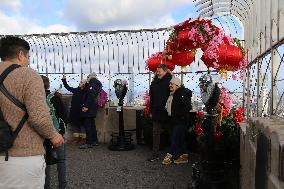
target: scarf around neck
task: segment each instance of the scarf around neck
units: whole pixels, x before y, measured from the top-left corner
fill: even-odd
[[[170,92],[170,97],[169,95],[168,99],[166,103],[166,106],[165,107],[169,116],[171,116],[171,110],[172,112],[171,108],[172,108],[173,94],[176,92],[174,91],[172,92]],[[176,91],[178,89],[177,87]]]

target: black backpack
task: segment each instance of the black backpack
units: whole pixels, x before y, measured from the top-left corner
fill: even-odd
[[[3,82],[9,73],[21,66],[14,64],[10,66],[0,75],[0,91],[12,102],[17,106],[26,112],[15,130],[16,131],[12,131],[11,127],[5,120],[2,112],[0,108],[0,152],[5,152],[6,154],[5,161],[8,161],[8,150],[12,147],[15,140],[18,134],[27,120],[28,118],[28,114],[25,105],[9,93],[5,86],[4,87]]]

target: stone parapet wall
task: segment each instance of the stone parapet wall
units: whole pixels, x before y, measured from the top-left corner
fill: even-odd
[[[245,123],[241,123],[240,146],[240,160],[241,164],[240,175],[240,189],[284,189],[284,120],[275,118],[251,118]]]
[[[97,114],[96,119],[95,119],[97,131],[98,139],[100,143],[109,143],[111,139],[111,134],[114,132],[118,132],[119,127],[118,122],[119,118],[118,113],[116,110],[116,107],[110,107],[106,106],[105,108],[99,108]],[[124,129],[127,130],[133,130],[133,139],[135,139],[136,119],[136,111],[139,110],[143,109],[143,107],[124,107],[123,112],[124,116]],[[71,102],[72,95],[63,95],[63,102],[67,110],[69,111]],[[71,128],[68,128],[69,132],[67,138],[67,140],[71,138],[72,137],[71,132],[72,134]]]

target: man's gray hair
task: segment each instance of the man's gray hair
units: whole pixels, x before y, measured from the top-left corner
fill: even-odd
[[[91,79],[96,78],[97,80],[97,75],[94,73],[90,73],[87,77],[87,82],[89,83]]]

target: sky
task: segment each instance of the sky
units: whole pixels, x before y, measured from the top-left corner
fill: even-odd
[[[198,15],[196,11],[197,9],[194,5],[193,0],[177,0],[173,1],[165,0],[79,0],[0,0],[0,22],[2,26],[0,29],[0,34],[20,34],[43,33],[81,31],[107,30],[124,29],[131,29],[152,28],[167,27],[173,25],[191,17],[195,17]]]

